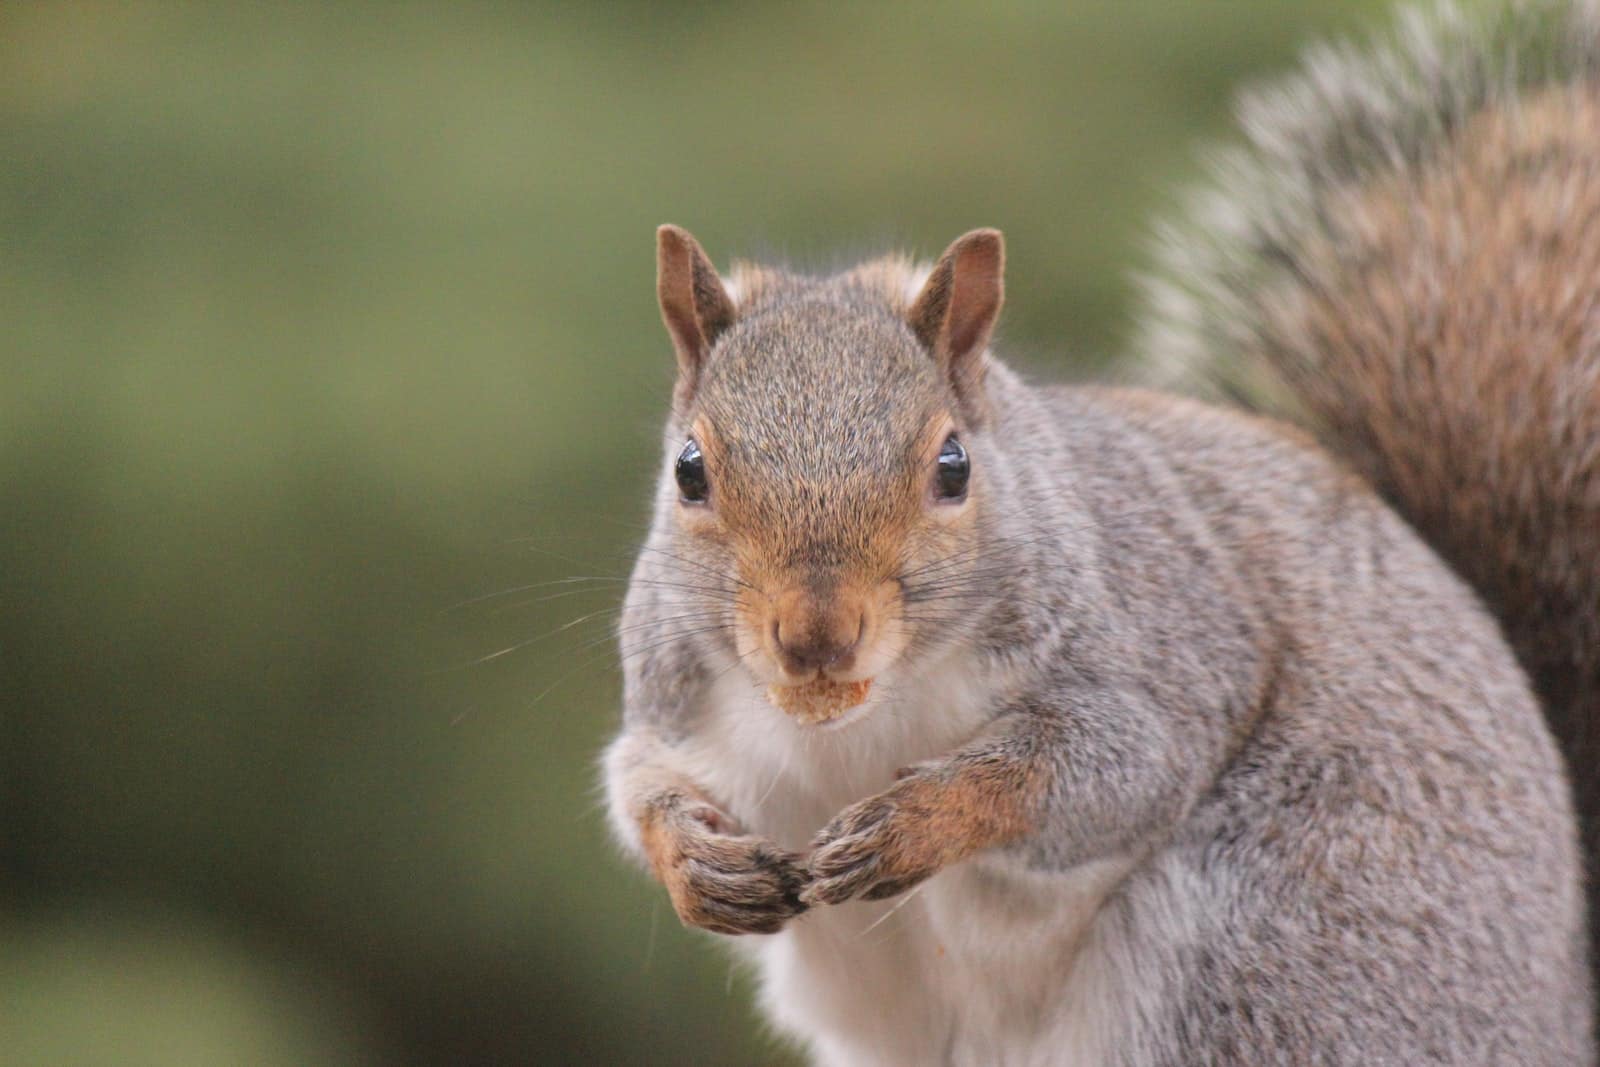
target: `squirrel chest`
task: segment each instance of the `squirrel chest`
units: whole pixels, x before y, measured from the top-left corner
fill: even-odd
[[[814,909],[777,934],[733,942],[758,970],[764,1007],[783,1028],[810,1041],[828,1063],[1028,1063],[1028,1049],[1053,1048],[1051,1062],[1100,1062],[1107,1041],[1120,1040],[1112,1021],[1133,1017],[1127,1007],[1159,983],[1139,974],[1146,957],[1126,943],[1133,925],[1102,907],[1133,866],[1132,858],[1095,861],[1068,872],[1040,874],[995,851],[953,866],[902,897]],[[700,778],[723,799],[746,829],[800,851],[834,812],[891,784],[897,769],[957,745],[982,724],[1005,679],[986,675],[959,653],[920,679],[887,680],[871,698],[870,713],[825,731],[799,729],[733,671],[714,686],[692,749]],[[1182,902],[1173,895],[1149,922],[1164,936]]]

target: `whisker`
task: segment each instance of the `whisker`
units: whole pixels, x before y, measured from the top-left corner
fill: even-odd
[[[759,589],[735,573],[721,573],[707,564],[668,551],[657,546],[646,544],[639,546],[638,552],[651,552],[695,568],[720,580],[729,580],[758,594],[762,593]]]
[[[903,898],[887,910],[877,919],[862,930],[858,937],[863,938],[894,915],[920,893],[928,883],[924,882],[906,893]]]

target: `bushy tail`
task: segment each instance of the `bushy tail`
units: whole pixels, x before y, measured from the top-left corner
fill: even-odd
[[[1162,237],[1159,267],[1150,280],[1141,348],[1163,379],[1301,420],[1366,476],[1488,601],[1540,692],[1574,778],[1591,871],[1591,928],[1600,925],[1600,641],[1600,2],[1529,0],[1471,12],[1449,5],[1406,15],[1397,36],[1373,47],[1313,51],[1299,76],[1242,102],[1246,144],[1220,157],[1212,184]]]

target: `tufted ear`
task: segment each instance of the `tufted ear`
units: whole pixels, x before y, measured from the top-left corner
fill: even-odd
[[[961,236],[942,254],[906,317],[918,339],[934,355],[968,418],[979,423],[984,407],[982,393],[987,344],[1003,302],[1004,243],[1002,234],[996,229],[978,229]]]
[[[679,370],[677,393],[680,401],[692,396],[703,364],[717,336],[734,322],[735,308],[711,262],[693,236],[677,226],[663,225],[657,229],[657,294],[662,318],[675,346]]]

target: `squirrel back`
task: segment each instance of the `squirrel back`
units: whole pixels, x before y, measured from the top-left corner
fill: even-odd
[[[1162,230],[1159,265],[1148,285],[1140,351],[1153,355],[1159,379],[1300,421],[1370,482],[1476,590],[1499,620],[1539,695],[1571,769],[1589,863],[1591,915],[1600,905],[1594,874],[1600,866],[1600,706],[1600,5],[1588,0],[1533,0],[1470,14],[1450,4],[1406,16],[1399,39],[1384,49],[1319,49],[1298,79],[1246,98],[1240,107],[1247,143],[1218,159],[1213,185],[1199,193],[1182,220]]]

